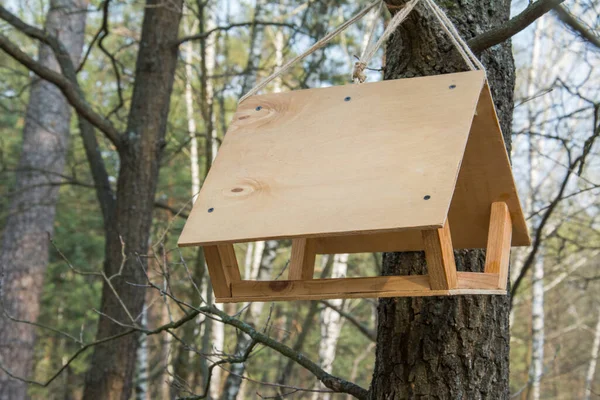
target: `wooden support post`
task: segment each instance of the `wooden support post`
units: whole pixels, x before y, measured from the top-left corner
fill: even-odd
[[[234,248],[232,244],[225,244],[223,245],[217,245],[218,249],[221,260],[221,262],[228,284],[241,281],[241,277]]]
[[[455,289],[457,286],[457,275],[449,224],[448,220],[443,228],[422,231],[423,241],[429,275],[430,288],[433,290]]]
[[[502,202],[496,202],[492,204],[488,237],[485,266],[485,273],[495,273],[499,275],[498,287],[505,290],[507,286],[509,264],[512,235],[512,223],[510,213],[506,203]]]
[[[288,280],[309,280],[313,279],[315,259],[316,257],[314,239],[302,238],[297,239],[292,239],[292,245],[291,256],[288,275]]]
[[[231,287],[227,279],[222,265],[221,258],[218,246],[204,246],[203,249],[207,266],[210,276],[213,289],[216,297],[219,298],[231,298]]]

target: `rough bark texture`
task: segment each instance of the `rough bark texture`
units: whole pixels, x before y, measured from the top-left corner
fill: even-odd
[[[132,316],[137,316],[143,308],[145,289],[131,286],[127,282],[143,283],[145,279],[142,267],[146,268],[146,259],[137,257],[147,253],[160,158],[165,143],[164,139],[177,58],[176,42],[182,7],[182,0],[173,0],[167,4],[159,0],[149,0],[146,4],[136,68],[135,81],[127,127],[119,151],[121,165],[117,185],[116,205],[106,228],[106,249],[104,270],[107,276],[117,275],[122,265],[122,274],[111,281]],[[128,399],[131,393],[138,338],[133,334],[95,347],[91,367],[87,374],[84,395],[84,399]],[[101,312],[123,323],[132,323],[108,285],[103,286]],[[125,329],[106,318],[100,318],[97,338],[104,338],[121,332]],[[123,261],[122,250],[126,256]]]
[[[48,236],[52,234],[60,181],[69,147],[71,108],[59,89],[52,84],[35,77],[32,82],[29,102],[27,106],[21,155],[9,212],[2,238],[0,253],[0,292],[6,312],[13,317],[29,321],[36,321],[39,311],[39,299],[48,262]],[[84,0],[51,0],[44,29],[51,35],[59,36],[75,65],[80,58],[83,44],[86,17]],[[33,326],[9,321],[2,312],[0,316],[0,363],[17,376],[28,377],[32,369],[33,354],[35,339],[35,330]],[[27,386],[0,371],[0,399],[21,399],[26,397]],[[59,67],[51,49],[42,44],[39,49],[39,63],[58,72]]]
[[[396,298],[380,300],[378,312],[378,334],[375,369],[370,393],[372,399],[508,399],[509,355],[509,298],[504,296],[460,296],[451,298]],[[438,25],[421,4],[388,42],[385,78],[390,79],[463,71],[465,67],[457,53],[449,43]],[[506,141],[509,148],[513,105],[514,69],[510,43],[506,42],[485,51],[481,58],[485,65]],[[464,37],[468,39],[509,19],[510,0],[464,0],[459,2],[439,1]],[[385,253],[383,261],[383,275],[426,274],[426,266],[422,252],[407,253]],[[462,271],[483,271],[484,251],[455,251],[457,266]]]

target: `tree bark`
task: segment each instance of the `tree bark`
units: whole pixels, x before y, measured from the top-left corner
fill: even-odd
[[[4,310],[13,317],[29,321],[36,321],[39,313],[39,299],[42,289],[44,274],[48,264],[48,237],[52,234],[59,189],[70,140],[71,107],[61,92],[54,84],[35,77],[32,81],[29,101],[26,112],[22,149],[13,193],[0,249],[0,293]],[[83,0],[51,0],[45,24],[45,31],[50,35],[57,36],[63,43],[73,62],[77,63],[80,58],[84,39],[86,16],[85,9],[87,1]],[[2,312],[0,316],[0,363],[17,376],[28,377],[32,370],[35,330],[34,326],[10,321]],[[25,383],[12,379],[0,371],[0,399],[21,399],[26,397],[27,388]],[[55,71],[61,70],[52,51],[47,45],[39,45],[39,61],[42,65]]]
[[[372,399],[438,398],[443,399],[509,399],[509,331],[508,326],[509,296],[458,296],[449,298],[402,298],[380,299],[378,311],[378,335],[375,368],[370,393]],[[464,64],[432,16],[420,5],[391,38],[387,45],[385,79],[440,74],[465,70]],[[515,75],[510,42],[505,42],[484,52],[481,58],[487,69],[487,74],[509,152]],[[467,0],[459,3],[449,2],[437,2],[444,8],[463,36],[467,39],[509,20],[510,0]],[[426,274],[426,264],[422,252],[386,253],[383,260],[383,275]],[[477,250],[455,252],[457,268],[464,271],[483,271],[484,251]],[[403,0],[396,0],[393,5],[405,4]]]
[[[135,80],[127,128],[119,148],[120,166],[117,187],[115,208],[106,228],[106,244],[104,270],[108,277],[121,273],[112,280],[112,284],[132,316],[137,316],[142,310],[146,290],[128,284],[127,282],[144,283],[148,246],[161,153],[165,144],[164,140],[177,59],[176,43],[182,8],[182,0],[171,0],[167,6],[160,0],[147,0],[136,66]],[[95,347],[90,368],[87,374],[83,399],[130,399],[138,339],[136,335],[131,335]],[[109,286],[105,282],[102,294],[101,312],[122,323],[131,324],[131,321]],[[98,339],[118,334],[126,329],[104,317],[100,317],[97,335]]]

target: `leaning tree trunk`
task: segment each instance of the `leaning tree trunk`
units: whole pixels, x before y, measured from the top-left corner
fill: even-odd
[[[44,274],[48,264],[48,236],[52,234],[59,188],[69,146],[71,110],[70,106],[59,89],[51,83],[35,77],[32,81],[29,101],[26,112],[22,148],[13,195],[0,249],[0,274],[5,275],[0,281],[0,292],[3,296],[2,305],[9,315],[26,321],[36,321],[39,311],[39,299],[42,288]],[[51,0],[44,30],[62,41],[75,65],[80,58],[84,39],[86,17],[84,0]],[[14,374],[21,377],[28,377],[31,372],[35,339],[35,328],[31,325],[12,322],[0,313],[0,362]],[[27,387],[25,383],[12,379],[0,371],[0,399],[25,399]],[[52,51],[47,45],[41,45],[39,49],[39,63],[56,71],[60,69]]]
[[[382,299],[379,304],[378,315],[379,319],[375,369],[370,394],[373,399],[435,398],[446,399],[509,399],[509,332],[508,328],[509,306],[508,296],[459,296],[450,298],[446,297],[400,298]],[[462,60],[448,41],[437,23],[421,4],[388,42],[385,79],[439,74],[466,70]],[[513,105],[514,67],[510,43],[504,43],[484,52],[481,58],[485,65],[506,142],[509,148]],[[466,0],[459,2],[440,2],[463,36],[468,39],[492,27],[508,21],[510,9],[510,0]],[[385,253],[383,264],[383,275],[422,274],[426,272],[424,257],[420,252],[404,253]],[[479,250],[454,252],[459,270],[482,272],[484,263],[484,252]],[[395,0],[394,5],[404,4],[405,0]]]
[[[122,265],[122,274],[112,279],[112,284],[132,316],[136,317],[142,310],[145,292],[143,288],[133,286],[127,283],[145,283],[146,258],[142,256],[147,254],[161,154],[165,144],[165,135],[177,58],[176,42],[182,7],[182,0],[171,0],[166,7],[162,0],[148,0],[146,5],[136,66],[135,81],[126,131],[119,146],[120,166],[114,211],[106,226],[106,247],[104,269],[107,276],[117,275]],[[137,335],[130,335],[95,347],[91,366],[87,374],[83,399],[117,399],[126,400],[130,398],[138,341]],[[125,324],[131,324],[131,320],[106,282],[102,294],[101,312]],[[100,317],[97,338],[101,339],[124,332],[124,328],[105,317]],[[122,250],[126,256],[123,261]]]

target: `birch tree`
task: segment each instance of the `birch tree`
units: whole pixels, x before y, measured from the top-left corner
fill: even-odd
[[[534,262],[532,281],[532,347],[531,372],[532,400],[540,400],[540,385],[543,373],[544,357],[544,265],[543,252],[540,252]],[[529,135],[529,191],[526,206],[531,216],[538,207],[540,202],[536,201],[542,184],[539,179],[541,164],[538,160],[538,153],[540,149],[540,144],[537,137]],[[530,98],[534,96],[536,73],[540,59],[541,36],[544,31],[544,18],[540,18],[537,22],[534,34],[532,56],[527,93]],[[533,126],[535,119],[534,112],[530,110],[530,122]],[[539,218],[534,218],[532,222],[534,226],[539,226]]]
[[[590,354],[591,355],[586,374],[585,385],[585,392],[584,399],[589,400],[591,395],[594,382],[594,378],[596,374],[596,369],[597,363],[600,353],[600,309],[599,307],[598,318],[597,323],[594,332],[594,339]]]
[[[339,313],[335,311],[330,307],[326,307],[320,313],[320,330],[321,338],[318,351],[320,366],[326,371],[330,373],[333,371],[333,365],[336,354],[336,349],[344,321]],[[347,272],[349,254],[338,254],[334,256],[331,278],[342,278],[346,276]],[[328,393],[313,393],[313,399],[315,400],[319,398],[330,399],[332,396]],[[344,302],[342,299],[333,299],[328,302],[334,306],[341,309]]]

